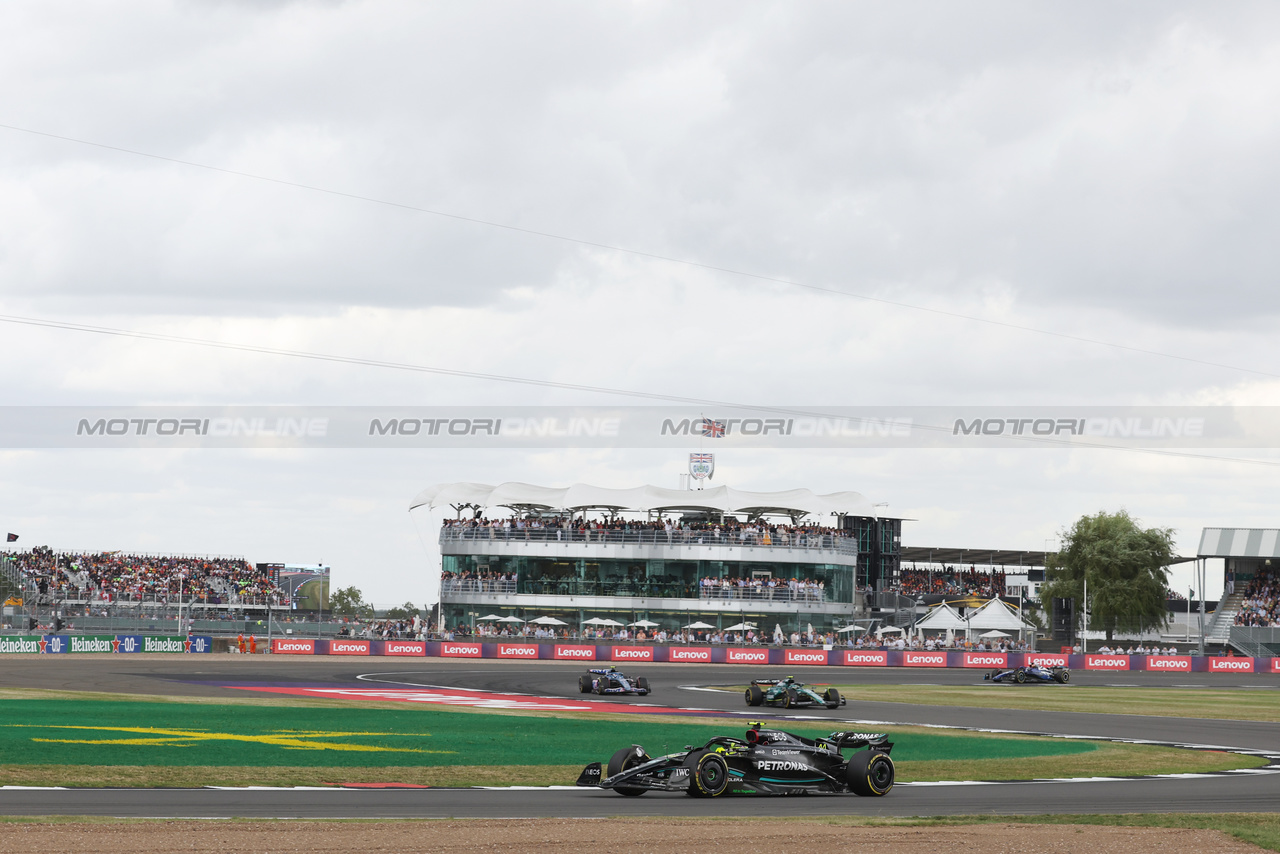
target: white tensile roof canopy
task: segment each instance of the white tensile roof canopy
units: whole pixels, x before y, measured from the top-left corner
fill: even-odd
[[[699,511],[725,514],[815,516],[830,514],[869,517],[877,515],[875,506],[862,494],[850,491],[819,495],[805,488],[775,492],[753,492],[723,486],[700,490],[668,489],[649,485],[625,489],[607,488],[578,483],[564,488],[551,488],[516,482],[509,482],[494,486],[472,483],[438,484],[427,488],[413,499],[409,509],[451,507],[505,507],[517,510],[586,511],[592,510],[641,512],[664,511]]]

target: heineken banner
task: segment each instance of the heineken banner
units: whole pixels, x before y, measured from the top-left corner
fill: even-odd
[[[212,636],[198,636],[102,635],[54,635],[28,636],[0,636],[0,653],[33,653],[37,654],[74,653],[207,653],[212,652]]]

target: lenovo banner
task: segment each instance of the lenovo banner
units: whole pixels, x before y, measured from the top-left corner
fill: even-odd
[[[465,657],[478,658],[482,656],[482,647],[480,643],[464,643],[445,641],[439,643],[439,655],[442,657]]]
[[[329,654],[334,655],[355,655],[366,656],[371,654],[371,642],[367,640],[334,639],[329,642]]]
[[[554,658],[558,659],[581,660],[587,660],[592,661],[596,659],[596,647],[592,646],[572,645],[566,645],[556,644],[554,650]]]
[[[654,651],[653,647],[642,647],[614,646],[611,650],[610,659],[613,661],[643,661],[650,662],[654,660]]]
[[[769,657],[768,650],[760,649],[728,648],[726,651],[726,663],[741,664],[767,664]]]
[[[539,656],[539,647],[535,644],[523,644],[501,642],[497,644],[497,657],[504,658],[537,659]]]
[[[786,649],[784,655],[784,665],[826,665],[828,661],[828,655],[826,650]]]
[[[1149,671],[1191,672],[1192,668],[1191,656],[1157,656],[1147,655],[1145,659],[1145,669]]]
[[[1129,659],[1127,655],[1100,655],[1090,654],[1085,656],[1085,668],[1092,670],[1112,670],[1125,671],[1129,670]]]
[[[422,641],[388,640],[383,643],[383,655],[390,656],[424,656],[426,651],[426,644]]]
[[[1067,654],[1027,653],[1025,656],[1025,663],[1028,667],[1036,665],[1046,667],[1067,667],[1069,663],[1069,659]]]
[[[1209,672],[1244,672],[1251,673],[1255,672],[1255,662],[1253,658],[1222,657],[1211,657],[1207,659]]]
[[[842,653],[844,665],[853,666],[887,666],[888,660],[887,652],[882,650],[846,650]]]
[[[1274,657],[1270,659],[1270,673],[1280,673],[1280,658]]]
[[[930,667],[947,667],[947,653],[942,652],[903,651],[903,666]]]
[[[710,663],[712,659],[710,648],[701,648],[671,647],[668,652],[668,661],[673,662],[698,663]]]
[[[965,652],[963,660],[963,667],[986,668],[1007,668],[1007,654],[996,652]]]
[[[285,639],[275,638],[272,643],[272,654],[303,654],[312,655],[316,653],[316,641],[312,639]]]

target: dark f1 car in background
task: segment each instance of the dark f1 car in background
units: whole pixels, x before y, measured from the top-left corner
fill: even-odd
[[[728,737],[715,737],[699,748],[689,746],[682,752],[651,759],[639,744],[617,751],[604,768],[599,762],[586,766],[576,784],[611,789],[623,795],[636,796],[652,790],[682,792],[694,797],[714,797],[724,794],[788,794],[810,792],[849,792],[864,796],[883,796],[891,790],[896,772],[889,754],[893,745],[883,733],[834,732],[826,738],[810,739],[783,731],[761,729],[761,723],[751,723],[744,740]],[[841,754],[844,749],[856,750],[847,758]]]
[[[605,669],[590,669],[587,674],[580,677],[579,682],[580,693],[613,694],[631,694],[648,695],[651,691],[648,681],[645,677],[631,678],[618,671],[613,667]]]
[[[753,680],[745,692],[746,704],[750,706],[768,705],[789,708],[800,708],[822,705],[829,709],[834,709],[847,704],[836,688],[827,688],[821,695],[813,688],[788,677],[784,680]]]
[[[1001,670],[993,670],[984,675],[984,680],[1002,683],[1047,683],[1054,682],[1064,684],[1070,681],[1070,673],[1067,668],[1059,666],[1048,667],[1037,665],[1031,665]]]

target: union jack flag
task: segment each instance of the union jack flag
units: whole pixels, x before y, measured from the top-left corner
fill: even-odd
[[[725,436],[726,429],[725,422],[721,421],[704,418],[701,421],[700,428],[701,436],[709,438],[721,438]]]

